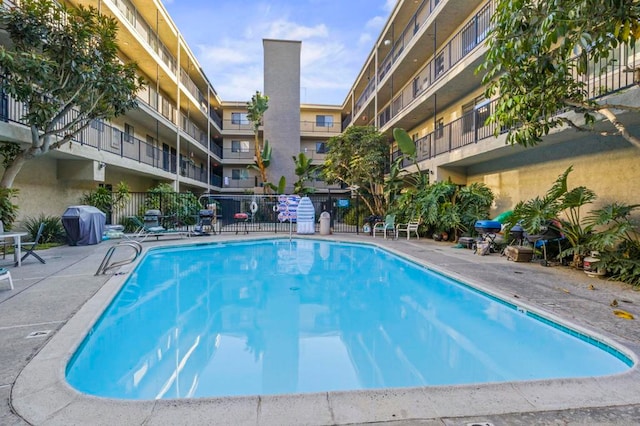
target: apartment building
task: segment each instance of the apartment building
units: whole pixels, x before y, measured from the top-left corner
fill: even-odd
[[[69,0],[69,5],[94,6],[102,13],[116,19],[119,24],[118,39],[122,61],[136,61],[146,85],[138,95],[139,107],[108,123],[96,121],[70,145],[28,163],[15,179],[14,187],[20,190],[17,203],[20,207],[20,218],[42,214],[59,215],[70,205],[77,204],[82,195],[99,186],[115,187],[119,182],[126,182],[132,192],[146,191],[160,183],[170,183],[177,192],[189,191],[197,195],[205,193],[238,194],[263,192],[257,173],[248,167],[255,162],[255,152],[253,126],[247,119],[248,100],[222,100],[161,3],[142,0]],[[265,40],[265,62],[270,67],[265,73],[265,85],[271,98],[268,113],[260,133],[260,141],[270,139],[274,154],[269,172],[270,181],[276,183],[284,175],[290,189],[296,180],[293,157],[304,151],[318,166],[323,162],[327,138],[340,133],[341,106],[300,105],[300,42]],[[21,105],[8,97],[1,112],[0,135],[25,144],[30,140],[27,129],[21,125]],[[330,188],[319,179],[312,184],[321,192]],[[286,48],[297,45],[297,52]],[[280,78],[286,70],[288,79]]]
[[[475,72],[483,60],[494,2],[490,0],[399,0],[375,43],[342,105],[300,104],[300,41],[264,40],[264,91],[271,99],[259,137],[273,146],[273,157],[267,176],[275,184],[285,175],[289,191],[296,179],[292,157],[302,152],[318,166],[324,161],[327,140],[352,125],[374,125],[391,140],[394,127],[405,128],[417,143],[421,170],[428,170],[432,181],[449,179],[461,185],[484,181],[496,194],[495,211],[505,211],[521,200],[541,195],[569,165],[575,166],[569,184],[586,186],[598,193],[600,202],[638,202],[632,183],[640,178],[639,152],[622,138],[564,130],[555,131],[544,143],[534,148],[505,145],[505,136],[494,137],[494,128],[484,124],[493,107],[494,99],[485,99],[480,75]],[[263,193],[257,172],[248,167],[254,163],[255,144],[252,124],[247,120],[247,100],[222,100],[161,3],[142,0],[68,0],[71,5],[91,5],[118,21],[120,53],[123,61],[135,60],[147,84],[138,97],[140,107],[108,123],[95,122],[72,145],[28,163],[17,177],[14,186],[19,189],[20,218],[45,214],[60,215],[68,205],[77,204],[82,194],[101,185],[112,187],[125,181],[132,191],[145,191],[160,183],[169,183],[178,191],[224,194]],[[593,93],[610,93],[640,106],[633,74],[624,72],[624,67],[637,61],[635,49],[617,52],[620,65],[603,73],[594,73],[588,82]],[[10,99],[2,100],[0,135],[25,144],[30,139],[26,128],[20,125],[21,106]],[[329,186],[319,178],[311,184],[320,192],[341,190],[336,186]],[[630,115],[623,117],[632,128],[640,123]]]
[[[431,181],[451,180],[462,185],[483,181],[497,196],[494,208],[497,213],[512,208],[518,201],[544,195],[554,181],[570,164],[575,167],[568,180],[571,187],[583,185],[595,191],[601,203],[616,201],[634,204],[639,201],[634,183],[640,176],[640,151],[620,137],[562,129],[552,132],[541,145],[533,148],[505,145],[506,134],[494,137],[495,127],[484,124],[492,110],[495,99],[486,99],[481,83],[482,75],[475,71],[483,61],[486,50],[485,42],[495,4],[490,0],[399,0],[348,94],[343,105],[344,126],[366,124],[375,126],[392,140],[392,128],[404,128],[416,140],[420,170],[428,170]],[[613,53],[618,60],[615,66],[604,69],[594,65],[585,81],[593,98],[607,93],[609,102],[640,106],[639,90],[631,72],[625,72],[627,66],[635,67],[640,59],[635,49],[622,48]],[[639,120],[636,113],[620,116],[626,124],[638,131]],[[406,170],[413,171],[414,166],[406,162]]]

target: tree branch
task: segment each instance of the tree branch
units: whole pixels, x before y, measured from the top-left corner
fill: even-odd
[[[640,138],[631,135],[625,125],[619,121],[614,113],[610,109],[606,108],[597,111],[608,119],[618,131],[621,136],[636,147],[640,149]]]

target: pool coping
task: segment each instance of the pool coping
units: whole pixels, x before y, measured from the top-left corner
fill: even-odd
[[[360,423],[490,415],[640,404],[640,375],[638,365],[640,347],[632,343],[622,343],[613,337],[579,325],[528,302],[517,302],[519,306],[609,344],[631,358],[635,365],[628,371],[617,375],[575,379],[562,379],[466,385],[328,392],[302,394],[144,401],[132,401],[101,398],[79,393],[65,381],[66,364],[91,328],[129,276],[125,274],[114,276],[72,316],[20,373],[12,389],[12,405],[18,414],[32,424],[52,423],[69,424],[158,424],[195,423],[251,425],[290,424],[356,424]],[[332,241],[373,245],[507,301],[508,296],[480,281],[460,276],[394,247],[379,244],[372,240],[366,242],[333,236],[326,238]],[[212,243],[268,239],[275,237],[218,238]],[[131,272],[137,262],[121,269]],[[183,240],[169,245],[194,244]],[[321,241],[323,237],[309,236]],[[153,248],[145,245],[145,252]]]

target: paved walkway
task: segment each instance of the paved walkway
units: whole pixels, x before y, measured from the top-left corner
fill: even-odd
[[[551,381],[524,383],[319,394],[310,396],[260,397],[181,401],[114,402],[79,395],[59,381],[65,370],[61,358],[70,355],[69,341],[77,343],[126,276],[93,276],[112,241],[93,246],[77,247],[64,246],[38,252],[48,261],[44,266],[31,257],[19,268],[14,268],[10,259],[0,260],[0,266],[8,267],[14,277],[15,291],[8,290],[8,282],[0,281],[0,425],[51,424],[278,424],[348,424],[385,422],[401,425],[580,425],[584,424],[621,425],[640,424],[640,374],[635,366],[631,372],[609,378]],[[423,240],[387,240],[365,236],[335,235],[349,240],[374,242],[465,280],[518,304],[541,310],[622,346],[637,360],[640,353],[640,293],[625,285],[587,277],[584,273],[561,267],[545,267],[531,263],[513,263],[498,255],[476,256],[469,250],[453,248],[453,244]],[[635,315],[637,320],[626,320],[615,316],[610,305],[615,299],[621,308]],[[194,240],[184,239],[143,243],[145,248],[160,244],[182,244]],[[198,237],[197,242],[242,238],[234,235]],[[247,237],[269,237],[273,234],[251,234]]]

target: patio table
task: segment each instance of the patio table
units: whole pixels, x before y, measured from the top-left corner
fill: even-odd
[[[18,267],[22,266],[21,265],[21,237],[29,234],[26,232],[21,232],[8,231],[4,232],[0,232],[0,239],[5,238],[13,237],[14,243],[14,260]]]

